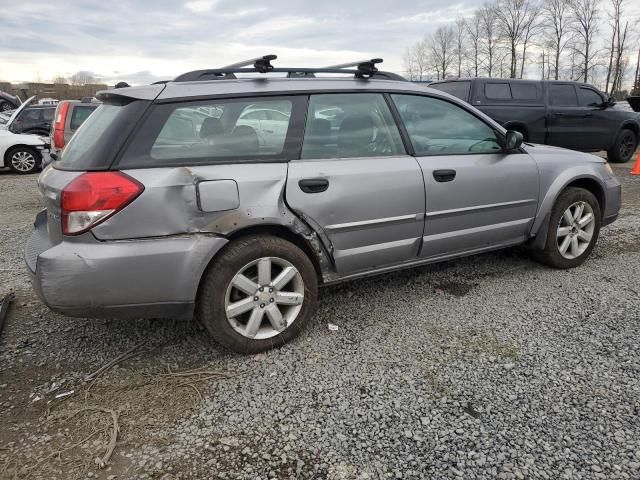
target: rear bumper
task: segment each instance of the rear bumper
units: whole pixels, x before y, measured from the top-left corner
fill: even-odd
[[[35,292],[47,306],[57,312],[76,317],[119,318],[192,318],[199,283],[206,267],[215,254],[228,242],[225,238],[210,235],[198,234],[138,240],[99,242],[90,234],[66,240],[56,245],[49,245],[41,228],[36,228],[27,243],[25,251],[25,259]]]

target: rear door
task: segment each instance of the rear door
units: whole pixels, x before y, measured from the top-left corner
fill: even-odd
[[[429,258],[445,257],[452,254],[467,253],[523,242],[527,237],[536,213],[539,193],[539,179],[537,166],[534,160],[525,152],[503,153],[498,135],[491,125],[458,105],[443,99],[425,96],[393,94],[392,97],[405,126],[424,176],[426,192],[426,221],[420,257]]]
[[[568,83],[549,83],[548,88],[548,113],[547,120],[548,134],[546,143],[557,146],[581,150],[589,150],[601,148],[605,143],[603,139],[604,135],[603,128],[607,125],[602,121],[600,111],[589,104],[593,102],[593,98],[589,96],[589,92],[584,92],[574,84]]]
[[[286,201],[293,210],[328,237],[339,274],[348,274],[394,264],[416,258],[424,224],[425,194],[420,167],[414,158],[406,154],[399,131],[383,95],[376,93],[341,93],[311,95],[309,103],[301,159],[289,162]]]

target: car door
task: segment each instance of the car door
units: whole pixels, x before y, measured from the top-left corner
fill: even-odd
[[[547,128],[548,130],[546,143],[551,145],[580,150],[591,150],[601,148],[604,143],[602,128],[604,124],[600,123],[600,113],[591,106],[579,102],[579,90],[573,83],[550,83],[547,88],[548,92]],[[584,103],[589,92],[580,92]]]
[[[338,272],[344,275],[396,264],[416,258],[421,240],[424,225],[425,193],[420,167],[414,158],[406,154],[399,131],[383,95],[376,93],[315,94],[310,97],[303,143],[300,159],[289,162],[286,200],[291,209],[308,222],[328,239]],[[326,113],[331,111],[331,117],[340,121],[329,121]]]
[[[508,153],[502,151],[500,133],[478,116],[459,105],[444,99],[419,95],[392,94],[392,98],[404,124],[423,174],[426,192],[426,219],[422,245],[419,256],[423,258],[438,258],[454,254],[469,253],[522,242],[527,238],[536,213],[539,193],[539,175],[535,161],[523,151]]]

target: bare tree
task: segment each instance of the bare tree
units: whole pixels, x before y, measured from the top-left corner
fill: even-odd
[[[405,70],[411,81],[419,81],[424,80],[428,77],[429,65],[429,59],[427,51],[426,43],[424,40],[418,42],[411,47],[408,47],[404,56],[404,64]]]
[[[639,48],[637,59],[634,80],[631,93],[633,95],[640,95],[640,50]]]
[[[486,70],[489,77],[493,77],[498,47],[498,29],[495,14],[495,8],[489,4],[485,4],[479,11],[484,53],[486,56]]]
[[[440,26],[426,41],[434,67],[437,73],[438,78],[446,79],[449,68],[454,60],[455,56],[455,34],[452,26]]]
[[[500,32],[505,41],[508,45],[510,50],[510,78],[516,78],[517,74],[517,50],[523,41],[527,25],[533,21],[532,14],[532,10],[534,7],[532,0],[497,0],[494,10],[497,23]]]
[[[480,57],[480,53],[482,38],[482,17],[480,11],[476,10],[473,15],[466,22],[467,33],[469,40],[472,58],[472,69],[474,77],[478,77],[481,64]]]
[[[467,38],[466,35],[467,31],[466,20],[461,17],[456,20],[454,30],[455,53],[457,62],[457,74],[458,78],[462,77],[462,66],[463,60],[466,55],[466,42]]]
[[[66,84],[67,82],[67,78],[61,75],[56,75],[58,76],[54,77],[52,82],[55,84]]]
[[[609,63],[605,85],[605,92],[612,94],[619,92],[622,88],[622,80],[628,61],[626,64],[625,51],[627,47],[629,21],[626,21],[623,29],[621,18],[625,16],[623,9],[625,0],[611,0],[612,11],[610,15],[612,28],[612,32],[609,56]],[[609,81],[611,81],[611,85],[609,89]]]
[[[558,80],[560,76],[560,59],[570,39],[570,30],[572,26],[572,21],[570,9],[569,0],[545,0],[542,9],[542,13],[545,24],[545,34],[549,36],[549,45],[551,46],[553,55],[553,75],[555,80]]]
[[[522,45],[522,56],[520,72],[520,78],[524,78],[524,71],[526,63],[527,46],[529,45],[535,35],[537,35],[543,25],[540,19],[541,5],[538,3],[532,3],[524,29]]]
[[[573,46],[573,50],[576,56],[580,61],[578,72],[578,78],[587,83],[595,62],[597,53],[595,44],[598,31],[599,15],[599,6],[600,0],[570,0],[571,9],[574,20],[574,25],[573,29],[576,36],[576,42]]]
[[[70,76],[69,80],[72,85],[83,85],[90,84],[95,82],[95,78],[91,72],[85,71],[80,71]]]

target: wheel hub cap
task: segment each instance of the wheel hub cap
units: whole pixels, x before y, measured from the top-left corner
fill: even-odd
[[[34,156],[30,153],[25,151],[19,151],[14,154],[11,159],[11,163],[14,168],[19,171],[26,172],[32,170],[35,166],[35,160]]]
[[[584,253],[590,245],[592,241],[595,227],[595,217],[592,207],[584,201],[580,201],[569,206],[560,219],[557,228],[557,247],[560,253],[564,258],[571,259],[575,259]]]
[[[233,278],[227,289],[225,300],[225,310],[228,322],[236,331],[245,337],[253,339],[265,339],[273,337],[281,333],[293,323],[299,315],[304,299],[304,285],[301,274],[289,261],[276,257],[263,257],[244,266]]]

